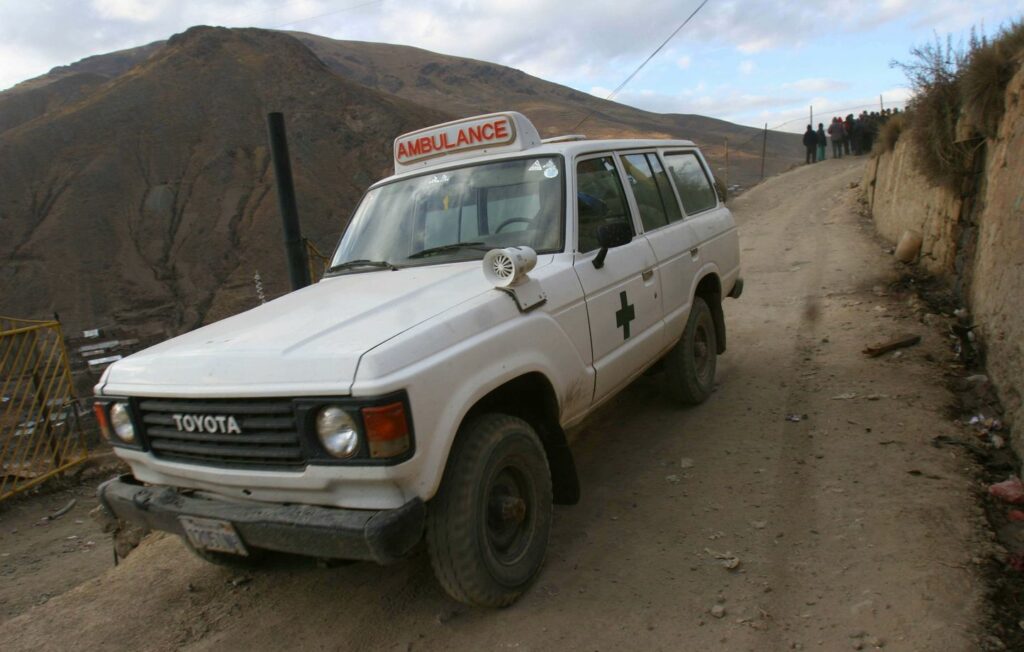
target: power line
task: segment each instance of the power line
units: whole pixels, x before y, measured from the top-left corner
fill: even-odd
[[[703,0],[696,8],[647,58],[620,84],[604,99],[610,101],[669,43],[696,15],[707,3],[710,0]],[[590,111],[582,120],[573,127],[572,132],[577,129],[596,112],[596,108]]]
[[[844,112],[875,107],[878,105],[873,103],[842,108],[829,109],[825,109],[824,112],[830,114],[836,114]],[[737,149],[741,148],[757,139],[762,137],[762,128],[750,127],[758,131],[748,139],[734,146]],[[800,116],[775,125],[767,128],[770,131],[774,131],[783,126],[796,122],[806,120],[806,116]],[[909,100],[891,100],[886,103],[894,105],[906,104]]]

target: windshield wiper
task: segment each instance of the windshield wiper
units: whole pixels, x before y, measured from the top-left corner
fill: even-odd
[[[414,253],[408,256],[409,260],[452,251],[456,251],[462,249],[476,249],[482,251],[488,251],[488,247],[480,247],[485,244],[482,242],[460,242],[456,243],[438,246],[425,249]]]
[[[379,261],[364,259],[357,259],[331,266],[327,271],[332,272],[358,267],[368,267],[385,268],[394,271],[400,269],[392,263],[385,261]]]

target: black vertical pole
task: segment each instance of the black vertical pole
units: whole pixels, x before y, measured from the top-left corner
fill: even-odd
[[[767,123],[765,123],[763,139],[762,155],[761,162],[761,179],[764,180],[765,170],[766,146],[767,140],[768,127]]]
[[[268,126],[272,159],[276,176],[279,208],[282,220],[289,272],[292,289],[296,290],[309,285],[310,280],[306,254],[300,228],[283,114],[279,112],[268,113]]]

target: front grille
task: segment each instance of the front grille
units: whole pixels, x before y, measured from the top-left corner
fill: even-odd
[[[224,467],[276,469],[291,469],[304,466],[306,462],[302,451],[292,403],[287,399],[209,400],[142,399],[137,403],[141,422],[151,451],[158,458],[173,461]],[[175,414],[201,416],[233,416],[240,427],[241,433],[203,432],[187,432],[177,429],[174,417]]]

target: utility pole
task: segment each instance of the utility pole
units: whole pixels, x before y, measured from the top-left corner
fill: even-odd
[[[725,138],[725,183],[726,191],[728,191],[729,183],[729,143],[728,138]]]
[[[880,109],[880,113],[884,113],[884,107],[882,94],[879,95]]]
[[[765,123],[763,135],[762,157],[761,160],[761,180],[765,179],[764,178],[765,172],[765,167],[766,149],[767,141],[768,125],[769,124]]]
[[[271,156],[277,182],[279,208],[282,219],[290,282],[293,290],[297,290],[309,285],[310,281],[306,252],[301,234],[283,114],[278,112],[272,112],[267,115]]]
[[[810,110],[809,114],[810,118],[809,121],[810,126],[813,128],[814,121],[813,116],[813,105],[810,105]]]

